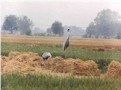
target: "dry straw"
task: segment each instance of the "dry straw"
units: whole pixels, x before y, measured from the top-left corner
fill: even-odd
[[[1,62],[2,68],[2,74],[7,73],[14,73],[18,72],[22,74],[24,74],[33,73],[37,71],[37,72],[41,71],[40,67],[41,69],[40,65],[42,61],[42,58],[38,55],[34,53],[30,52],[25,53],[27,52],[10,52],[8,57],[3,56],[1,61],[2,63]]]
[[[98,68],[96,63],[92,60],[85,61],[85,62],[79,59],[74,59],[68,58],[70,59],[64,59],[60,57],[50,58],[48,60],[44,61],[45,66],[41,66],[43,61],[42,56],[41,58],[38,54],[30,52],[10,52],[8,57],[3,56],[1,59],[2,61],[2,74],[9,73],[13,73],[18,72],[22,74],[27,74],[39,72],[40,73],[44,72],[44,70],[50,70],[51,72],[62,73],[66,73],[74,75],[89,76],[100,76],[100,70]]]
[[[112,61],[109,65],[108,67],[107,76],[112,77],[116,77],[121,78],[121,63],[117,61]]]
[[[70,59],[72,58],[65,60],[60,57],[55,57],[57,58],[49,59],[50,60],[46,61],[45,66],[45,68],[49,69],[55,72],[64,73],[69,73],[74,75],[89,76],[99,76],[100,75],[100,71],[97,66],[97,65],[94,61],[90,60],[86,61],[85,62],[79,59]]]

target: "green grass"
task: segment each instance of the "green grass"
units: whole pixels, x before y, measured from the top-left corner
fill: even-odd
[[[66,58],[79,58],[83,60],[91,60],[91,59],[95,61],[102,60],[121,60],[121,51],[103,51],[105,52],[101,51],[103,52],[94,51],[87,49],[83,49],[79,47],[70,47],[67,49]],[[42,53],[48,51],[49,53],[50,51],[53,57],[58,56],[60,56],[64,58],[64,51],[63,51],[61,46],[56,46],[58,45],[54,46],[33,46],[19,45],[5,44],[1,44],[1,53],[2,55],[6,55],[7,56],[11,50],[12,51],[27,52],[31,51],[32,52],[39,53],[37,54],[42,55]]]
[[[45,75],[36,76],[38,75],[31,75],[23,76],[16,74],[12,75],[8,75],[2,76],[2,90],[121,90],[121,80],[113,79],[105,79],[97,77],[92,77],[84,78],[86,77],[80,78],[70,77],[66,77],[64,78],[55,76],[47,75],[43,76]]]

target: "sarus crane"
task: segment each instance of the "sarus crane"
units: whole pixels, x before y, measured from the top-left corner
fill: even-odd
[[[69,46],[70,42],[69,41],[70,33],[70,29],[68,29],[67,32],[67,36],[64,41],[63,45],[64,55],[66,58],[66,50]]]
[[[47,60],[47,59],[52,57],[51,53],[49,52],[44,52],[42,55],[43,61],[41,65],[43,65],[41,66],[45,65],[44,61]]]

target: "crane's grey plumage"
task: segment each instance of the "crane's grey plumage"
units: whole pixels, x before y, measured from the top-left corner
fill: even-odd
[[[64,43],[63,48],[64,52],[69,46],[69,36]]]
[[[70,42],[69,41],[70,31],[69,33],[70,29],[67,30],[68,34],[65,40],[64,39],[63,47],[65,58],[66,56],[66,50],[69,46]]]
[[[52,57],[51,53],[49,52],[44,52],[42,55],[43,60],[47,60],[47,59]]]
[[[68,48],[70,43],[69,42],[70,31],[69,33],[70,29],[66,30],[68,31],[68,35],[63,44],[63,49],[64,51]]]
[[[43,62],[42,61],[41,66],[44,66],[45,65],[44,61],[47,60],[47,59],[52,57],[51,53],[49,52],[45,52],[42,54]]]

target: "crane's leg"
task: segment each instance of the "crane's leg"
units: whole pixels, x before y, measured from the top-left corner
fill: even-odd
[[[64,50],[64,58],[66,58],[66,50]]]

